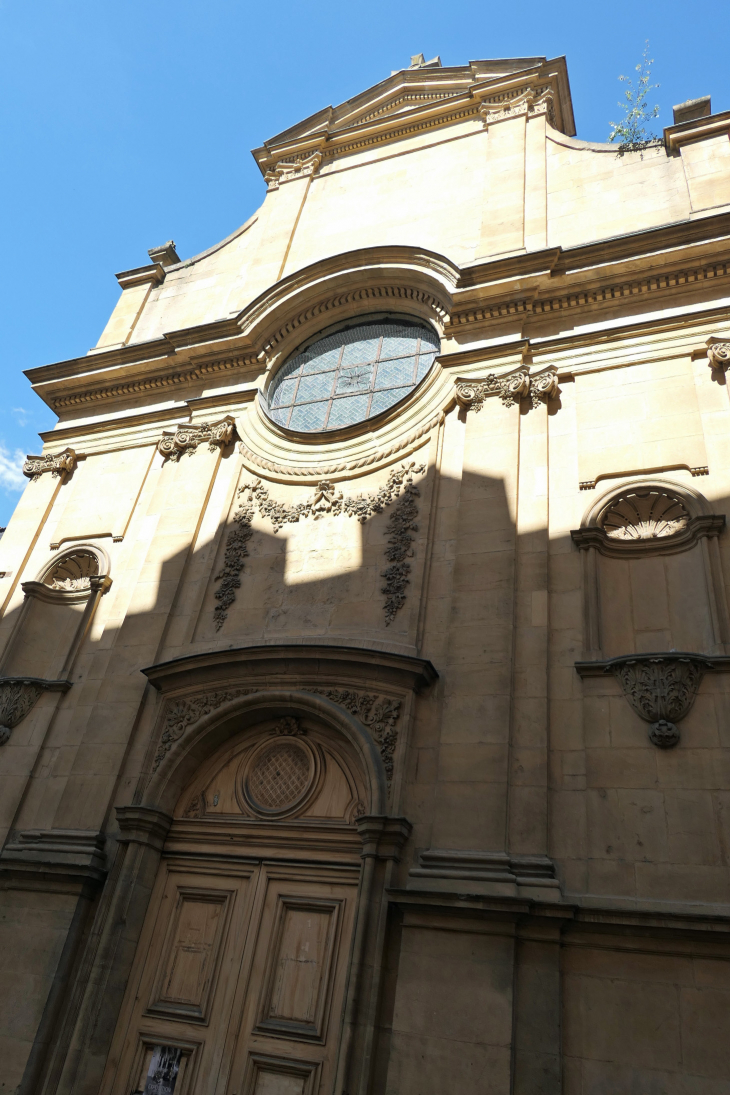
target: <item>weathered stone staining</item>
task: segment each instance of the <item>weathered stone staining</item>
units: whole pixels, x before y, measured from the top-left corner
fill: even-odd
[[[730,490],[730,328],[724,319],[730,279],[730,112],[712,114],[709,98],[680,104],[661,144],[633,154],[576,139],[564,59],[485,60],[448,68],[417,54],[408,67],[256,148],[264,204],[228,239],[182,262],[172,241],[150,249],[148,264],[118,274],[122,295],[93,352],[28,374],[59,423],[23,468],[30,482],[0,543],[0,1057],[4,1087],[21,1095],[128,1095],[154,1082],[179,1095],[591,1095],[600,1091],[727,1094],[730,1071],[730,552],[726,523]]]

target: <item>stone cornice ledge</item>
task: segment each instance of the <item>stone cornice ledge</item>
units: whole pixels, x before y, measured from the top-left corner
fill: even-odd
[[[730,656],[724,655],[706,655],[695,652],[673,651],[664,651],[660,652],[643,652],[634,654],[617,656],[611,659],[592,661],[578,661],[574,662],[576,671],[581,678],[597,677],[612,674],[615,666],[619,666],[628,660],[633,660],[639,662],[645,662],[655,659],[662,659],[666,661],[676,661],[687,659],[701,663],[704,669],[717,672],[730,672]]]
[[[557,901],[546,901],[522,895],[488,893],[482,894],[452,886],[452,890],[390,888],[386,891],[391,902],[403,909],[422,914],[457,916],[463,921],[463,931],[470,931],[469,919],[490,916],[502,920],[520,921],[527,917],[546,918],[571,930],[578,928],[612,930],[622,935],[629,929],[653,932],[660,927],[691,942],[693,933],[706,933],[707,940],[730,935],[730,905],[709,905],[703,907],[693,903],[674,903],[596,895],[567,894]]]
[[[94,831],[67,829],[34,829],[13,833],[0,854],[0,873],[24,877],[28,881],[52,880],[57,883],[76,885],[90,883],[97,885],[102,883],[106,875],[106,864],[104,852],[105,835]]]
[[[417,692],[428,688],[439,676],[431,661],[376,649],[322,644],[282,644],[240,647],[187,656],[141,669],[158,691],[165,693],[229,682],[243,683],[246,679],[285,675],[359,678],[364,686],[371,682],[406,687]]]
[[[417,865],[409,871],[407,886],[409,892],[420,890],[452,892],[475,894],[518,895],[530,895],[552,901],[560,901],[560,887],[553,861],[547,855],[519,855],[502,852],[488,852],[431,849],[421,851]]]

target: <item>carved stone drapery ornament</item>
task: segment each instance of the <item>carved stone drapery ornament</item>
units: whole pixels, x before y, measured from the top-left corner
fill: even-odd
[[[204,423],[186,426],[178,426],[175,434],[166,434],[158,443],[158,449],[164,459],[176,462],[186,453],[192,455],[200,444],[208,443],[210,451],[215,451],[216,447],[223,448],[233,441],[235,430],[235,421],[231,416],[227,416],[221,420],[213,424]]]
[[[393,759],[398,736],[396,725],[400,713],[401,701],[375,694],[344,689],[305,687],[301,690],[323,696],[349,711],[367,728],[379,749],[389,785],[393,774]],[[154,772],[175,743],[198,721],[230,700],[259,692],[259,687],[220,690],[174,701],[167,712],[152,767]],[[295,736],[304,733],[299,719],[285,715],[274,727],[273,734]]]
[[[32,709],[43,691],[57,691],[66,692],[71,686],[70,682],[65,680],[52,681],[36,678],[0,677],[0,746],[6,744],[10,737],[12,731]]]
[[[24,475],[33,481],[37,480],[44,472],[51,472],[53,477],[59,478],[72,473],[77,463],[77,456],[75,451],[69,447],[57,454],[50,453],[40,456],[28,455],[22,469]]]
[[[294,505],[279,503],[270,498],[268,488],[258,479],[242,485],[238,491],[240,503],[233,517],[234,527],[227,535],[223,568],[215,578],[220,584],[215,594],[218,604],[214,610],[215,628],[220,630],[235,599],[235,592],[240,586],[240,575],[248,552],[247,543],[252,535],[251,522],[257,512],[271,521],[275,534],[288,524],[311,518],[316,520],[329,515],[355,517],[362,525],[371,517],[382,512],[403,493],[407,496],[403,500],[404,508],[392,516],[398,520],[391,524],[386,556],[392,565],[382,575],[389,580],[383,590],[386,595],[386,623],[390,623],[403,603],[405,586],[410,567],[405,558],[412,553],[409,528],[415,529],[413,522],[417,513],[414,498],[418,496],[418,490],[413,481],[414,476],[425,472],[425,466],[410,462],[390,471],[386,484],[375,492],[347,497],[327,480],[321,481],[310,497]],[[400,568],[403,577],[397,578],[393,566]]]
[[[650,724],[649,739],[660,748],[671,748],[680,741],[680,733],[675,723],[687,715],[696,697],[702,677],[706,671],[730,672],[730,656],[705,656],[694,652],[672,652],[624,655],[604,661],[590,661],[576,662],[575,667],[580,677],[600,677],[610,672],[619,681],[625,697],[636,713]]]
[[[558,394],[558,384],[556,371],[552,368],[531,376],[529,370],[523,367],[510,373],[499,376],[491,373],[481,380],[457,379],[455,395],[458,405],[466,410],[472,410],[478,413],[489,396],[498,395],[505,407],[510,407],[519,403],[521,399],[529,397],[533,408],[537,407],[541,401],[545,401],[555,398]]]

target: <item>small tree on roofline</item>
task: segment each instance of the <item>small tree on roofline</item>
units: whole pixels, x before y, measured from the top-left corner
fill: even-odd
[[[628,151],[642,151],[648,147],[660,143],[657,135],[647,128],[647,124],[659,116],[659,105],[649,108],[646,101],[650,92],[660,85],[650,83],[652,59],[648,58],[649,44],[647,39],[640,64],[636,65],[636,71],[639,75],[637,87],[629,77],[621,75],[619,80],[628,84],[625,94],[625,99],[617,104],[626,112],[624,118],[619,122],[611,122],[612,130],[609,136],[609,142],[618,142],[618,155]]]

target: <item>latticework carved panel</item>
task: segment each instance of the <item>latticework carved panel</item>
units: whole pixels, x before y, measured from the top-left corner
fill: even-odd
[[[280,742],[270,747],[260,754],[252,766],[247,779],[248,795],[254,804],[265,811],[279,811],[296,803],[306,790],[311,778],[311,759],[306,750],[293,742]]]

